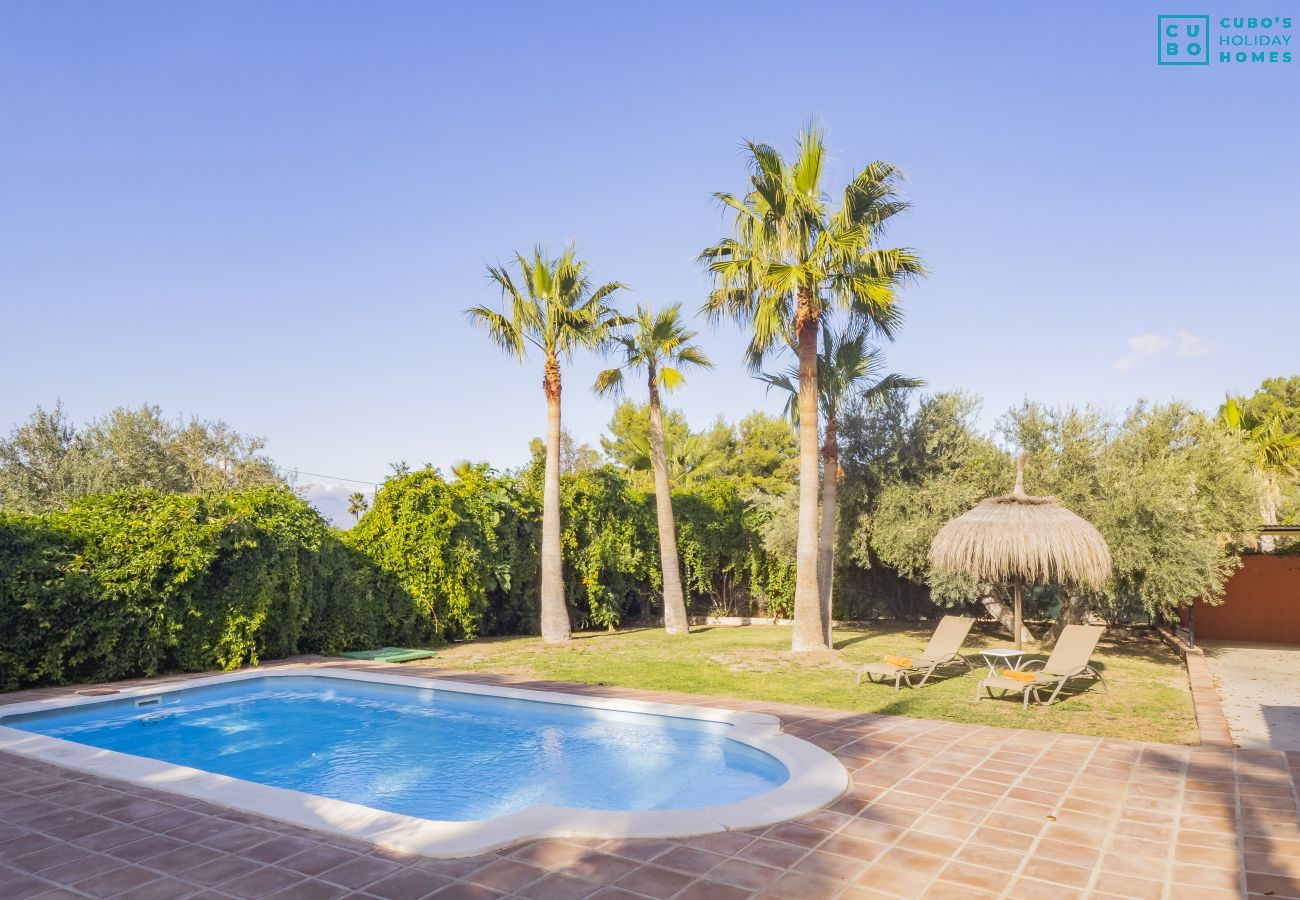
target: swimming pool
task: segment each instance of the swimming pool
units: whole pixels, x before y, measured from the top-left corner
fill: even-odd
[[[20,704],[0,710],[0,748],[305,825],[433,855],[462,855],[541,835],[676,836],[767,824],[800,815],[833,801],[847,787],[847,773],[828,753],[782,732],[773,716],[578,696],[338,669],[282,669],[205,678],[158,688],[134,688],[109,697]]]

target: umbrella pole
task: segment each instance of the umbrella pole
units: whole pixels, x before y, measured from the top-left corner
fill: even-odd
[[[1013,594],[1014,596],[1014,616],[1013,614],[1015,650],[1022,650],[1022,607],[1021,580],[1018,575],[1014,580]]]

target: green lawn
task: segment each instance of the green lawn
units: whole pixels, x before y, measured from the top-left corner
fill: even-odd
[[[836,653],[789,654],[790,630],[779,626],[699,627],[688,636],[669,637],[660,628],[581,633],[568,645],[548,646],[535,636],[486,639],[440,647],[437,664],[447,667],[558,680],[746,698],[943,720],[1176,743],[1196,743],[1196,730],[1191,699],[1178,656],[1148,632],[1117,630],[1103,639],[1093,660],[1110,685],[1109,695],[1096,688],[1024,713],[1018,700],[974,702],[978,674],[966,673],[896,693],[890,685],[854,684],[854,665],[890,653],[919,653],[929,636],[929,628],[882,626],[878,629],[836,631]],[[1005,637],[973,632],[965,648],[1008,646]],[[987,671],[977,656],[971,655],[980,674]]]

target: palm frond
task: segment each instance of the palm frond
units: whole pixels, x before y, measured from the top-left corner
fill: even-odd
[[[743,145],[748,164],[747,193],[715,193],[719,205],[733,214],[732,233],[701,252],[699,259],[714,282],[702,312],[713,322],[728,317],[751,329],[745,362],[753,371],[760,371],[764,357],[788,336],[799,297],[811,297],[819,316],[837,309],[851,321],[859,320],[874,333],[892,339],[903,321],[899,293],[908,282],[927,274],[918,254],[907,248],[880,248],[875,245],[891,219],[910,208],[900,193],[903,173],[890,163],[874,161],[855,174],[844,188],[838,210],[821,187],[827,154],[822,128],[810,121],[800,132],[796,157],[789,165],[771,145],[746,140]]]
[[[756,373],[753,377],[767,384],[769,394],[773,387],[786,393],[786,399],[783,405],[782,414],[788,418],[793,425],[798,426],[798,368],[797,366],[783,373],[772,373],[762,372]]]
[[[621,396],[623,389],[623,373],[621,369],[614,368],[603,371],[598,375],[592,390],[599,396]]]
[[[792,179],[795,190],[804,197],[816,197],[819,193],[819,186],[826,150],[823,130],[816,122],[809,120],[798,137],[798,154],[792,168]]]
[[[468,309],[466,313],[471,323],[486,330],[493,341],[502,349],[521,360],[526,356],[526,349],[523,333],[516,324],[499,311],[481,305]]]
[[[873,400],[890,393],[902,390],[915,390],[925,387],[927,382],[923,379],[894,373],[890,373],[882,378],[869,388],[863,391],[861,395],[864,399]]]
[[[666,391],[672,391],[684,383],[685,379],[681,372],[676,369],[669,367],[663,367],[658,370],[659,385]]]
[[[691,345],[681,347],[671,356],[678,365],[712,369],[715,365],[699,347]]]

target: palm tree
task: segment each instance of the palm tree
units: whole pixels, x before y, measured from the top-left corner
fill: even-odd
[[[695,485],[712,475],[728,461],[728,457],[722,449],[709,441],[704,434],[688,434],[676,440],[666,432],[663,439],[670,486],[685,487]],[[633,485],[639,485],[643,482],[637,476],[648,474],[652,486],[654,468],[652,443],[648,434],[630,433],[623,438],[625,456],[624,465],[631,474]]]
[[[1300,434],[1289,432],[1280,413],[1264,416],[1256,415],[1238,398],[1228,397],[1219,412],[1219,422],[1230,431],[1238,434],[1246,441],[1252,452],[1257,476],[1260,481],[1260,502],[1263,524],[1267,526],[1278,524],[1278,511],[1281,501],[1281,481],[1284,477],[1300,475]],[[1261,551],[1270,552],[1275,548],[1275,538],[1271,535],[1260,535],[1258,544]]]
[[[616,338],[614,343],[624,356],[621,366],[600,372],[594,387],[597,394],[616,395],[622,392],[624,371],[646,374],[649,398],[650,452],[656,499],[656,509],[663,578],[665,627],[669,634],[687,634],[689,627],[678,559],[660,395],[660,390],[670,391],[684,383],[683,369],[689,367],[713,368],[713,364],[693,342],[698,333],[687,328],[682,319],[680,303],[656,312],[651,307],[638,305],[629,330]]]
[[[742,197],[720,192],[716,198],[735,214],[734,234],[700,254],[716,283],[704,309],[713,318],[730,317],[752,329],[747,355],[750,368],[759,372],[766,353],[793,341],[798,348],[799,372],[798,402],[800,447],[799,508],[793,650],[830,649],[822,619],[818,572],[818,425],[817,354],[821,316],[838,308],[855,328],[869,326],[890,339],[900,319],[895,289],[908,278],[925,274],[921,260],[909,250],[874,246],[891,218],[909,208],[897,192],[902,173],[888,163],[874,162],[855,175],[844,189],[839,209],[832,210],[830,198],[821,187],[826,150],[822,131],[811,123],[800,134],[796,159],[788,163],[773,147],[748,141],[744,144],[750,163],[750,190]]]
[[[575,349],[597,349],[609,339],[612,329],[626,322],[606,301],[623,285],[612,281],[593,290],[585,262],[576,258],[576,249],[570,244],[558,258],[549,258],[540,246],[529,257],[516,253],[515,260],[522,286],[518,286],[504,266],[488,266],[489,276],[502,292],[503,311],[477,305],[466,312],[473,324],[485,328],[497,346],[522,362],[531,346],[542,354],[544,365],[543,389],[547,404],[548,424],[543,499],[540,617],[542,638],[550,643],[570,640],[571,628],[565,601],[562,574],[560,506],[561,362],[570,360]]]
[[[365,496],[362,492],[358,491],[352,493],[348,498],[348,512],[354,516],[354,520],[358,521],[362,514],[369,508],[369,504]]]
[[[838,335],[827,322],[822,331],[822,348],[818,358],[817,372],[819,407],[824,424],[822,449],[823,475],[818,574],[822,620],[827,644],[831,644],[832,592],[834,565],[834,540],[837,516],[839,465],[838,431],[841,414],[850,401],[858,399],[871,403],[896,390],[923,387],[923,380],[894,373],[882,375],[884,360],[882,351],[868,342],[869,335],[863,330]],[[798,425],[798,366],[778,374],[761,373],[758,377],[770,386],[789,392],[784,412]]]
[[[450,473],[458,480],[464,480],[470,477],[477,472],[482,472],[487,473],[490,469],[490,464],[484,460],[476,463],[468,459],[460,459],[452,462],[450,469]]]

